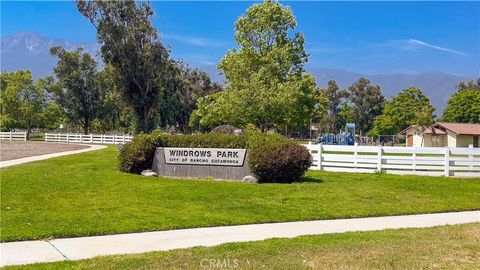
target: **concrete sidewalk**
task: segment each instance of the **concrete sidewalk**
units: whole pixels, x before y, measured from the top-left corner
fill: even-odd
[[[36,161],[42,160],[69,155],[83,153],[98,150],[107,148],[107,146],[101,145],[79,144],[77,145],[84,145],[89,146],[88,148],[77,150],[66,151],[60,152],[41,155],[26,157],[17,159],[2,161],[0,163],[0,168],[2,168],[20,164]]]
[[[199,228],[165,231],[73,238],[57,239],[46,241],[25,241],[1,243],[0,248],[1,257],[0,266],[69,260],[79,260],[98,256],[139,253],[155,251],[161,251],[199,246],[212,246],[232,242],[256,241],[272,238],[289,238],[304,235],[338,233],[356,231],[366,231],[405,228],[418,228],[468,223],[480,222],[480,211],[460,212],[380,217],[293,222],[245,225]]]

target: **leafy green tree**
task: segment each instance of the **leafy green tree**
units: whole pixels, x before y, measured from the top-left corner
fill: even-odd
[[[235,126],[240,126],[243,122],[241,114],[236,110],[235,106],[241,106],[241,103],[232,103],[240,101],[240,98],[233,98],[231,97],[237,93],[229,93],[227,96],[223,91],[198,99],[197,104],[197,109],[192,112],[189,121],[189,127],[194,130],[203,131],[208,131],[219,125],[224,124]]]
[[[339,117],[338,122],[339,130],[341,130],[345,127],[347,123],[350,123],[354,121],[354,118],[352,106],[346,101],[345,101],[341,104],[339,112]]]
[[[1,83],[1,130],[9,130],[15,128],[23,128],[27,130],[27,137],[29,136],[31,129],[35,126],[39,127],[41,124],[42,115],[45,102],[45,92],[43,86],[43,80],[40,80],[36,83],[33,82],[31,73],[28,71],[19,70],[14,72],[1,72]]]
[[[53,100],[48,102],[47,103],[43,112],[42,121],[43,122],[42,127],[46,128],[47,129],[55,129],[59,128],[61,124],[66,124],[68,119],[61,105],[56,102],[56,101]]]
[[[327,111],[328,110],[329,100],[328,100],[324,89],[317,88],[314,92],[313,96],[314,104],[315,102],[314,108],[310,117],[310,125],[314,125],[314,124],[320,127],[321,128],[327,125],[326,123],[329,123]]]
[[[295,128],[308,125],[309,118],[314,108],[313,92],[315,88],[315,81],[313,76],[304,73],[304,65],[307,60],[307,55],[304,49],[304,38],[301,33],[289,34],[290,30],[294,30],[297,24],[290,8],[284,7],[277,2],[267,1],[260,4],[255,4],[248,9],[245,15],[239,18],[235,25],[235,40],[238,47],[230,50],[220,62],[218,66],[226,78],[226,89],[211,99],[204,99],[198,103],[199,113],[193,118],[203,117],[199,122],[206,126],[217,124],[230,124],[236,126],[244,126],[248,123],[253,123],[263,131],[274,128],[287,130],[288,126]]]
[[[101,54],[105,63],[111,65],[116,71],[118,75],[124,100],[129,103],[136,115],[138,122],[136,126],[137,131],[151,131],[154,127],[154,112],[162,92],[168,63],[169,54],[160,41],[159,35],[151,22],[153,11],[149,3],[137,3],[133,1],[103,1],[97,0],[91,1],[77,0],[76,5],[81,14],[88,18],[97,30],[97,39],[101,45]]]
[[[350,100],[352,105],[352,109],[354,117],[354,121],[358,130],[360,131],[360,135],[364,134],[372,128],[375,117],[381,114],[385,104],[385,99],[381,92],[380,86],[376,85],[372,85],[368,79],[364,78],[360,78],[358,81],[348,88],[348,96]]]
[[[16,127],[17,120],[20,116],[20,110],[19,112],[20,102],[20,97],[19,93],[21,90],[32,86],[31,74],[27,71],[18,71],[16,72],[2,72],[0,75],[0,106],[1,120],[0,122],[2,131],[7,131],[12,129]]]
[[[342,101],[347,95],[346,91],[340,89],[336,82],[332,80],[328,82],[328,86],[325,90],[325,95],[328,101],[328,106],[327,111],[328,113],[326,122],[328,131],[334,133],[338,132],[340,128],[338,119]]]
[[[221,86],[219,84],[212,82],[208,74],[197,69],[193,69],[181,62],[173,62],[172,60],[169,74],[171,75],[167,81],[168,85],[162,94],[158,108],[160,119],[160,125],[164,127],[169,126],[173,126],[177,127],[184,133],[189,131],[189,120],[190,116],[195,109],[197,109],[197,101],[201,98],[211,94],[216,93],[222,90]]]
[[[434,112],[435,110],[430,103],[430,101],[427,96],[425,96],[421,90],[417,88],[410,88],[405,89],[388,101],[383,111],[382,115],[377,116],[374,121],[374,127],[369,134],[374,136],[381,135],[392,135],[397,133],[411,125],[428,126],[434,123]]]
[[[83,52],[81,48],[71,52],[67,51],[60,47],[52,47],[51,54],[59,58],[56,66],[54,72],[59,82],[49,88],[55,95],[57,102],[63,107],[66,114],[71,121],[81,125],[85,134],[89,134],[89,129],[92,123],[98,115],[104,98],[104,92],[101,86],[99,74],[97,70],[97,64],[91,55]]]
[[[470,123],[480,123],[480,89],[460,89],[449,98],[448,103],[441,120],[447,122]]]
[[[99,74],[99,80],[100,86],[104,93],[104,97],[101,103],[98,114],[92,125],[93,132],[102,133],[113,130],[121,131],[124,133],[130,133],[134,131],[135,119],[135,115],[129,104],[124,100],[118,75],[115,69],[108,64]]]

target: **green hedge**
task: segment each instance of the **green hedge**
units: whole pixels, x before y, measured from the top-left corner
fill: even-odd
[[[244,148],[248,149],[250,170],[258,178],[260,182],[272,182],[287,183],[299,180],[311,164],[311,157],[307,149],[278,134],[266,134],[248,130],[246,135],[210,134],[180,135],[173,135],[157,132],[137,136],[130,142],[125,145],[120,152],[119,170],[130,173],[138,173],[151,167],[156,147],[228,148]]]

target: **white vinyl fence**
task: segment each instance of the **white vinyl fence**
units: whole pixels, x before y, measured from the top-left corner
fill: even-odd
[[[405,174],[443,176],[480,177],[480,148],[421,147],[423,148],[409,147],[367,146],[356,146],[323,145],[319,144],[315,145],[310,144],[306,146],[313,158],[313,166],[309,169],[316,170],[342,172],[378,173],[397,174]]]
[[[27,132],[0,132],[0,140],[17,141],[26,141],[27,139]]]
[[[85,135],[83,134],[70,134],[54,133],[56,134],[49,133],[45,133],[45,142],[55,142],[78,143],[85,143],[108,144],[123,144],[132,140],[134,136],[128,135],[114,135],[92,134]]]

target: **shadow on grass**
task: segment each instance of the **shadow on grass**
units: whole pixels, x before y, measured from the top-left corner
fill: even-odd
[[[325,182],[322,179],[309,176],[304,176],[302,177],[300,182],[309,183],[317,183],[319,184]]]

